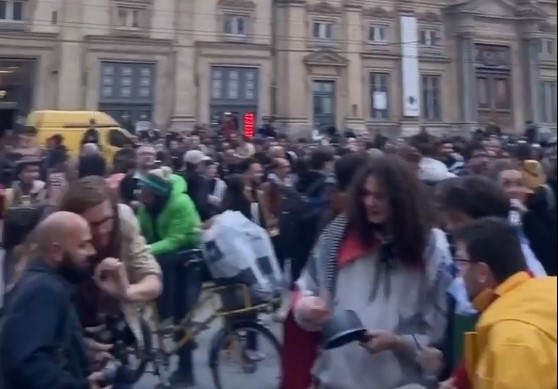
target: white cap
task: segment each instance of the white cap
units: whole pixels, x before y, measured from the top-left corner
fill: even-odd
[[[211,158],[204,154],[202,151],[198,150],[190,150],[185,153],[184,158],[184,162],[191,164],[196,165],[204,161],[212,160],[211,159]]]

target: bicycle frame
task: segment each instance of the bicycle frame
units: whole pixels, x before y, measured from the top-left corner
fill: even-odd
[[[209,286],[202,289],[202,293],[206,291],[207,295],[197,301],[193,307],[189,310],[179,324],[173,328],[173,332],[183,331],[184,335],[177,341],[172,349],[167,351],[168,354],[174,354],[187,343],[195,338],[206,329],[207,329],[212,322],[217,319],[262,310],[273,305],[281,299],[275,299],[261,304],[253,305],[250,288],[244,284],[235,284],[224,286]],[[225,311],[217,308],[213,303],[214,308],[212,314],[197,326],[199,328],[192,328],[191,324],[198,310],[208,302],[213,302],[215,298],[219,298],[219,293],[237,287],[241,287],[244,304],[242,308]],[[156,331],[160,334],[160,329]]]

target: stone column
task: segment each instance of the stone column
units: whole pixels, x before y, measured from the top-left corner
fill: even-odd
[[[278,53],[278,110],[279,122],[292,137],[309,136],[311,131],[312,109],[310,105],[312,89],[304,59],[306,54],[306,42],[302,37],[307,36],[306,31],[307,25],[305,3],[297,1],[283,1],[282,5],[281,14],[279,18],[278,37],[278,44],[280,49]]]
[[[345,5],[346,16],[347,50],[347,57],[348,61],[347,70],[347,77],[343,79],[345,93],[347,94],[346,105],[343,109],[346,113],[345,125],[349,128],[362,133],[365,129],[365,107],[363,106],[364,98],[364,91],[368,91],[368,84],[363,81],[363,71],[361,55],[363,38],[362,35],[362,28],[355,28],[362,25],[361,17],[362,11],[362,7],[356,2],[351,3],[347,2]]]
[[[192,129],[196,119],[195,115],[197,106],[203,102],[197,101],[196,89],[200,87],[196,83],[195,73],[197,74],[195,52],[193,45],[194,39],[193,34],[182,32],[192,28],[193,23],[194,7],[192,2],[180,2],[176,2],[176,26],[177,32],[175,36],[173,73],[174,79],[174,105],[171,120],[171,127],[177,131]]]
[[[541,118],[540,115],[541,111],[540,110],[541,105],[539,93],[540,89],[539,46],[540,43],[538,38],[530,37],[523,40],[523,48],[522,46],[525,62],[523,67],[524,73],[524,87],[526,99],[526,111],[528,114],[527,118],[535,123],[540,123]]]
[[[63,27],[59,38],[58,55],[58,103],[56,108],[62,110],[77,110],[85,108],[84,68],[83,65],[83,46],[82,16],[83,8],[81,0],[77,1],[68,1],[63,2],[62,15],[62,23]],[[88,85],[89,88],[99,88],[99,85]]]
[[[477,92],[474,51],[475,53],[475,45],[472,33],[459,33],[457,38],[460,90],[461,105],[462,121],[466,130],[473,131],[477,125]]]

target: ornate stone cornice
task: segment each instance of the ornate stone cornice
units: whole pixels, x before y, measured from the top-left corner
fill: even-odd
[[[330,50],[322,50],[306,55],[304,58],[304,64],[311,66],[326,66],[343,67],[347,65],[348,61],[346,58],[335,52]]]
[[[217,4],[219,6],[217,7],[226,8],[230,8],[246,10],[252,10],[256,8],[256,3],[252,1],[248,0],[219,0]]]
[[[442,18],[437,14],[433,12],[425,12],[417,15],[419,21],[423,22],[432,23],[442,23]]]
[[[394,17],[394,13],[382,7],[378,6],[371,8],[367,8],[363,10],[363,16],[371,17],[373,18],[390,19]]]
[[[307,7],[308,12],[317,14],[334,15],[338,15],[343,13],[343,10],[339,7],[334,6],[326,1],[321,1],[320,3],[312,4],[308,4]]]
[[[362,9],[364,1],[362,0],[344,0],[343,5],[346,9],[351,9],[358,10]]]

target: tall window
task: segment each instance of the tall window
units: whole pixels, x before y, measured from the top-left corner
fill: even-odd
[[[246,36],[247,32],[247,21],[245,16],[233,15],[226,15],[224,18],[223,32],[228,35],[241,36]]]
[[[422,109],[422,118],[427,121],[442,121],[441,92],[441,77],[439,76],[428,75],[428,76],[421,76],[422,99],[421,103]]]
[[[539,55],[541,59],[546,60],[552,60],[554,57],[555,52],[556,48],[556,41],[553,39],[541,39],[539,45]]]
[[[541,119],[543,123],[552,124],[557,124],[557,81],[542,81],[541,84],[540,92]]]
[[[386,43],[388,40],[387,28],[386,26],[378,25],[371,25],[370,27],[369,25],[368,37],[368,41],[372,43]]]
[[[387,73],[370,73],[371,113],[373,119],[388,119],[390,115],[389,110],[389,87],[390,75]]]
[[[333,23],[329,22],[313,22],[313,38],[317,40],[325,41],[329,41],[333,40]]]
[[[130,28],[134,28],[136,29],[141,27],[142,16],[143,10],[135,8],[120,6],[118,9],[118,22],[120,27]]]
[[[439,30],[435,29],[421,29],[420,32],[420,42],[422,46],[429,47],[439,47],[440,45],[440,34]]]
[[[0,0],[0,21],[23,21],[23,10],[24,2],[19,0]]]

